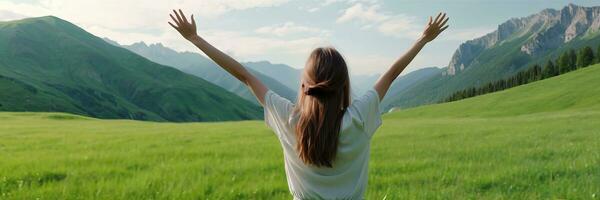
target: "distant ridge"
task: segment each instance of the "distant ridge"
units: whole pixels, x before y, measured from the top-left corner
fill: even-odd
[[[182,71],[199,77],[223,88],[244,98],[258,105],[256,98],[247,87],[209,59],[197,53],[189,52],[179,52],[164,46],[160,43],[147,45],[145,42],[139,42],[129,45],[119,45],[115,41],[113,44],[123,47],[148,59],[154,62],[165,65],[174,67]],[[297,94],[295,90],[289,88],[273,78],[255,70],[253,65],[248,69],[271,89],[280,95],[294,102]],[[269,63],[262,63],[258,66],[263,66],[271,68],[275,68]],[[292,68],[286,66],[276,66],[283,67]],[[244,66],[249,64],[242,63]],[[111,41],[109,39],[104,40]]]

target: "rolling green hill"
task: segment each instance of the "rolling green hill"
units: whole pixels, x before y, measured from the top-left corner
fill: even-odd
[[[112,118],[163,121],[205,121],[258,119],[262,118],[262,109],[255,105],[202,79],[184,73],[172,68],[154,63],[125,49],[114,46],[70,23],[55,17],[41,17],[0,23],[0,111],[51,111],[66,112],[101,118]]]
[[[391,116],[402,116],[413,117],[418,116],[429,117],[462,117],[477,116],[486,117],[509,116],[550,112],[570,110],[571,111],[600,111],[600,76],[600,65],[595,65],[585,68],[545,80],[531,83],[511,89],[493,93],[474,98],[470,98],[455,102],[425,106],[415,109],[409,109]]]
[[[367,199],[598,199],[600,194],[600,80],[600,64],[563,75],[503,91],[459,101],[404,110],[385,115],[383,125],[373,138]],[[280,145],[271,131],[260,121],[205,123],[154,123],[124,120],[102,120],[61,113],[6,113],[0,113],[0,198],[5,199],[220,199],[289,199]]]

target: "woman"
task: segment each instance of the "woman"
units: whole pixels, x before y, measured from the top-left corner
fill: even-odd
[[[189,21],[180,9],[178,13],[174,10],[174,15],[170,15],[175,24],[169,22],[184,38],[190,41],[220,66],[249,87],[264,109],[266,123],[275,133],[281,143],[284,153],[285,170],[290,191],[295,199],[363,199],[367,183],[368,165],[371,138],[382,122],[379,110],[379,102],[384,97],[392,82],[405,68],[425,45],[434,39],[448,27],[446,14],[439,13],[435,19],[431,17],[422,35],[409,50],[392,65],[388,71],[379,78],[374,87],[361,97],[350,102],[350,84],[347,66],[342,56],[334,48],[317,48],[310,54],[302,75],[299,95],[296,105],[281,97],[269,89],[235,60],[214,47],[197,35],[195,21],[192,14]]]

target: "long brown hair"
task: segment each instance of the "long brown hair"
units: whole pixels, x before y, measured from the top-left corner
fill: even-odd
[[[311,53],[306,64],[302,77],[302,82],[296,107],[296,112],[300,115],[296,127],[297,151],[299,152],[299,156],[304,163],[313,165],[319,167],[332,167],[337,151],[339,135],[341,126],[342,118],[350,102],[350,86],[347,66],[341,54],[333,48],[328,47],[326,48],[317,48]]]

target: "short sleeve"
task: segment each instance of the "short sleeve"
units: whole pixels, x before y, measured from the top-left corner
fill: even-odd
[[[285,131],[287,126],[289,125],[289,117],[291,112],[293,108],[293,104],[288,100],[280,96],[274,92],[270,90],[268,90],[265,95],[264,100],[265,100],[264,109],[264,118],[267,125],[279,136],[281,135],[281,132]]]
[[[378,93],[373,89],[371,89],[362,96],[352,102],[352,105],[358,114],[361,122],[362,122],[363,128],[368,137],[371,138],[379,126],[382,124],[381,113],[379,107],[380,101]]]

